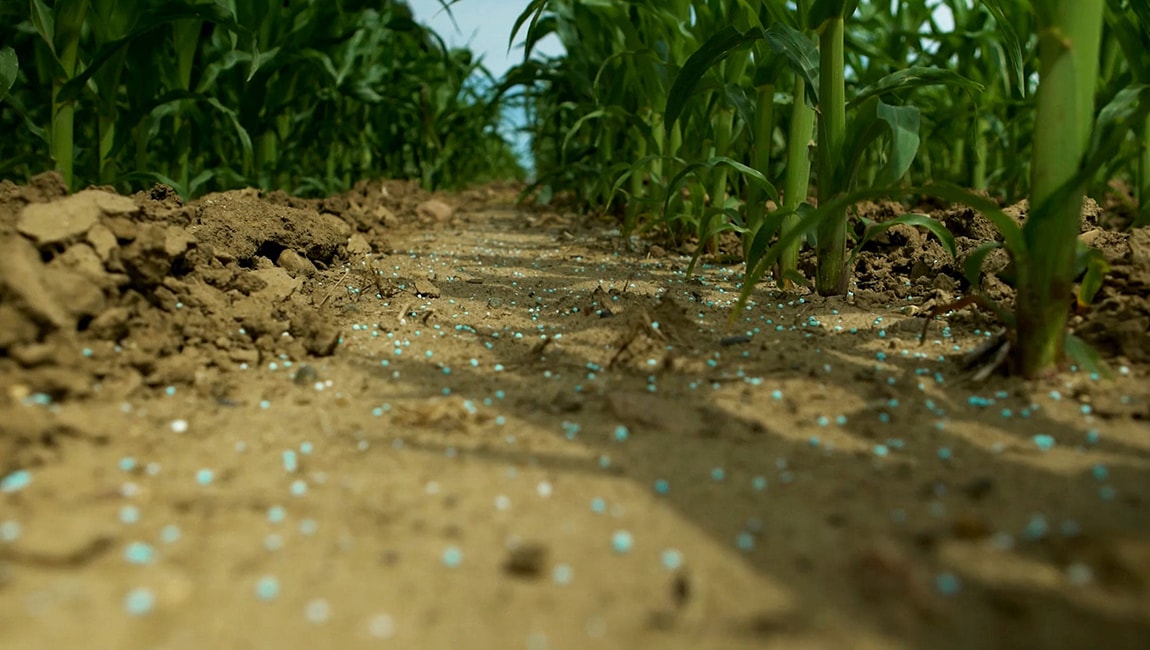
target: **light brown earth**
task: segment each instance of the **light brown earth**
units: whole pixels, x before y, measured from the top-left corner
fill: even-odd
[[[917,341],[923,310],[962,295],[961,277],[934,240],[898,227],[861,257],[854,295],[836,300],[759,288],[750,311],[727,325],[741,267],[706,265],[688,279],[686,255],[636,238],[626,246],[608,221],[515,209],[510,187],[431,197],[401,183],[365,183],[346,196],[313,202],[247,191],[208,196],[186,206],[162,187],[127,199],[97,190],[65,198],[57,176],[45,175],[26,187],[0,186],[0,648],[451,648],[486,649],[683,648],[1150,648],[1150,305],[1150,233],[1103,231],[1104,216],[1090,206],[1086,234],[1113,262],[1110,284],[1075,328],[1105,353],[1116,374],[1112,381],[1070,371],[1037,383],[996,376],[977,386],[963,381],[957,361],[995,326],[986,316],[961,311]],[[969,210],[940,210],[965,252],[993,234]],[[877,219],[897,208],[869,206]]]

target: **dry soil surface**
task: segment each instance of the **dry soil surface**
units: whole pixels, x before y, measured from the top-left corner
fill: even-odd
[[[47,174],[26,186],[0,184],[0,648],[444,648],[495,649],[782,648],[1150,648],[1150,304],[1150,232],[1115,233],[1089,204],[1084,236],[1105,251],[1114,270],[1096,305],[1074,327],[1109,358],[1113,381],[1072,371],[1034,383],[995,375],[981,383],[964,382],[960,359],[997,329],[988,317],[962,310],[933,325],[919,346],[924,311],[963,295],[961,273],[933,239],[895,227],[862,256],[852,294],[835,300],[760,286],[748,311],[729,321],[741,268],[707,263],[687,277],[687,256],[674,246],[622,240],[611,222],[514,209],[507,187],[432,198],[403,183],[363,183],[349,194],[316,202],[246,191],[210,195],[186,206],[164,187],[126,198],[97,188],[66,197],[58,178]],[[966,252],[994,233],[968,209],[938,210]],[[881,220],[900,208],[880,204],[867,210]]]

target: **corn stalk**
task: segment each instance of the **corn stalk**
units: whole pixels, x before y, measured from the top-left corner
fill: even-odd
[[[1073,287],[1077,236],[1081,226],[1081,206],[1087,180],[1079,178],[1079,171],[1089,147],[1094,121],[1094,101],[1103,14],[1104,0],[1034,0],[1039,40],[1040,75],[1031,180],[1031,205],[1035,207],[1022,231],[1030,255],[1029,272],[1020,274],[1017,288],[1018,366],[1024,376],[1036,376],[1055,368],[1063,357],[1068,308],[1067,301]]]

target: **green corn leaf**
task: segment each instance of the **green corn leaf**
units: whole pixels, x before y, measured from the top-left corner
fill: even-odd
[[[712,208],[705,211],[698,227],[698,243],[686,269],[686,275],[691,276],[696,265],[706,247],[707,243],[724,232],[733,231],[742,231],[741,227],[737,226],[735,222],[739,217],[738,211],[731,208],[716,209]],[[719,216],[725,216],[727,219],[718,219]]]
[[[920,112],[915,106],[891,106],[880,101],[877,107],[877,118],[886,123],[891,132],[886,163],[880,171],[875,180],[876,184],[881,186],[894,185],[906,174],[914,160],[920,144],[919,128],[920,124]]]
[[[695,162],[686,166],[677,174],[673,177],[668,186],[663,208],[665,215],[673,197],[679,190],[686,178],[697,174],[701,171],[708,174],[716,167],[721,165],[728,167],[741,174],[752,183],[756,185],[764,192],[765,196],[778,203],[778,193],[776,188],[758,171],[730,158],[722,156],[715,156],[704,162]]]
[[[1026,228],[1042,228],[1043,217],[1062,204],[1082,194],[1082,188],[1102,170],[1112,164],[1117,159],[1127,137],[1132,129],[1136,132],[1150,115],[1150,84],[1136,84],[1122,90],[1100,111],[1092,133],[1092,140],[1077,173],[1052,192],[1041,205],[1032,206]]]
[[[525,58],[530,56],[538,42],[547,36],[557,33],[560,29],[560,25],[554,16],[544,15],[536,17],[532,22],[527,31],[524,42],[524,54]]]
[[[806,87],[806,98],[808,105],[815,107],[818,103],[819,75],[819,54],[814,42],[800,31],[784,23],[776,23],[764,32],[765,41],[772,51],[785,57],[791,69],[802,78]]]
[[[150,171],[134,171],[118,176],[116,183],[123,183],[127,182],[158,183],[168,186],[175,190],[182,198],[187,199],[187,188],[182,188],[180,184],[169,176],[158,172]]]
[[[250,136],[240,121],[237,112],[225,106],[216,97],[210,97],[206,99],[207,103],[227,118],[238,138],[241,144],[245,157],[251,156],[253,152],[253,148]]]
[[[85,20],[85,16],[88,10],[88,0],[56,0],[53,7],[55,50],[59,56],[64,57],[69,46],[74,46],[80,39]]]
[[[749,124],[753,123],[755,108],[753,101],[749,98],[742,85],[732,83],[724,86],[721,94],[724,99],[726,104],[735,108],[736,112],[740,119],[742,124]]]
[[[879,99],[872,97],[857,110],[846,134],[846,141],[843,147],[843,156],[846,164],[837,166],[839,172],[846,175],[842,178],[832,180],[838,187],[847,188],[851,187],[863,162],[867,147],[881,136],[883,132],[883,126],[880,122],[878,116]]]
[[[1131,0],[1131,7],[1133,11],[1138,18],[1138,23],[1140,24],[1143,38],[1150,40],[1150,1],[1146,0]]]
[[[981,284],[982,272],[986,257],[993,251],[1002,247],[1002,243],[995,241],[983,243],[970,252],[965,259],[963,263],[963,273],[968,285],[976,291]]]
[[[273,58],[275,54],[269,53],[262,55],[259,48],[258,39],[252,39],[250,53],[250,63],[245,81],[250,82],[255,76],[260,69],[262,64],[265,60]]]
[[[1085,157],[1085,162],[1076,180],[1087,181],[1108,163],[1116,158],[1131,130],[1136,130],[1143,125],[1150,114],[1150,84],[1134,84],[1120,91],[1099,113],[1093,130],[1091,144]]]
[[[1095,349],[1080,338],[1067,332],[1064,342],[1064,350],[1068,359],[1078,366],[1080,370],[1090,374],[1095,374],[1107,379],[1114,378],[1111,370]]]
[[[852,268],[854,260],[865,244],[881,233],[897,225],[906,225],[920,227],[932,234],[939,240],[943,247],[953,260],[957,255],[956,243],[952,233],[939,221],[926,215],[912,213],[903,215],[881,222],[871,222],[866,225],[863,235],[853,250],[847,267]]]
[[[753,241],[752,249],[748,256],[748,269],[737,301],[731,316],[733,318],[742,311],[755,286],[772,266],[777,262],[783,251],[806,236],[814,234],[821,225],[829,219],[836,218],[849,207],[861,201],[888,198],[903,191],[899,188],[887,187],[875,187],[857,190],[839,195],[832,200],[821,204],[816,209],[804,204],[795,211],[800,215],[799,223],[792,229],[778,238],[774,244],[762,250],[760,241]]]
[[[1028,250],[1020,226],[993,201],[984,196],[949,183],[936,183],[917,189],[921,193],[955,203],[964,204],[979,212],[993,224],[1003,238],[1003,242],[1014,260],[1020,267],[1025,266],[1030,254]]]
[[[784,219],[789,216],[797,214],[800,223],[804,222],[815,212],[815,208],[807,203],[802,203],[796,206],[783,208],[767,213],[758,229],[753,235],[751,244],[746,254],[748,269],[756,266],[757,262],[765,256],[771,244],[771,240],[778,231]]]
[[[9,106],[13,108],[22,119],[25,127],[44,145],[49,145],[49,138],[47,130],[36,123],[29,114],[19,94],[11,94],[6,99]],[[45,157],[48,163],[46,167],[51,165],[51,158]]]
[[[516,19],[510,34],[508,44],[508,53],[514,46],[514,42],[517,35],[520,30],[527,21],[530,21],[529,32],[537,24],[544,10],[548,0],[532,0]],[[529,59],[531,54],[531,48],[525,48],[524,57],[525,60]]]
[[[12,174],[12,170],[21,165],[28,165],[31,169],[44,168],[50,168],[52,161],[48,155],[34,152],[30,152],[0,159],[0,177],[7,177]]]
[[[185,199],[198,195],[200,190],[205,184],[216,176],[216,170],[212,169],[202,171],[190,180],[187,190],[188,194]]]
[[[1141,21],[1132,20],[1128,13],[1119,11],[1112,7],[1106,16],[1107,26],[1112,36],[1118,43],[1129,63],[1130,71],[1135,81],[1143,83],[1150,81],[1150,51],[1146,46],[1150,41],[1150,26],[1145,23],[1150,17],[1145,18]],[[1143,1],[1142,5],[1150,12],[1150,2]],[[1141,26],[1137,25],[1138,22],[1142,22]]]
[[[797,286],[803,287],[813,291],[814,287],[811,281],[796,270],[792,269],[787,269],[782,272],[780,280],[790,282]]]
[[[1076,277],[1081,275],[1082,277],[1077,300],[1080,306],[1086,306],[1092,304],[1103,284],[1106,276],[1110,270],[1110,266],[1102,252],[1079,241],[1076,256]]]
[[[1004,52],[1008,63],[1010,75],[1006,77],[1008,90],[1013,85],[1020,97],[1026,95],[1026,89],[1021,41],[1013,25],[1008,19],[1000,0],[982,0],[982,4],[989,10],[998,26],[1002,37],[1000,46]]]
[[[608,208],[616,195],[621,194],[629,196],[627,192],[623,189],[627,181],[634,175],[657,160],[661,160],[663,156],[656,154],[652,154],[642,158],[627,166],[625,170],[620,173],[613,184],[611,190],[603,207],[604,211]]]
[[[217,4],[195,4],[182,0],[165,2],[142,17],[128,35],[100,47],[86,68],[60,88],[58,102],[67,102],[75,100],[100,67],[125,47],[139,38],[151,35],[153,30],[180,20],[197,19],[212,23],[235,34],[249,34],[248,30],[237,23],[233,14],[225,6]]]
[[[858,0],[815,0],[809,11],[807,25],[809,29],[817,30],[829,19],[838,17],[845,18],[853,15],[858,5]]]
[[[783,24],[777,24],[766,30],[752,29],[744,33],[729,25],[713,35],[687,59],[675,80],[669,93],[664,113],[664,127],[670,129],[681,114],[687,102],[697,89],[702,78],[713,66],[729,57],[733,52],[763,39],[775,53],[785,56],[792,69],[803,78],[807,85],[808,96],[817,103],[818,73],[818,54],[813,42],[796,30]]]
[[[664,115],[665,128],[670,129],[680,115],[687,101],[695,91],[701,79],[714,65],[728,57],[733,51],[756,39],[748,37],[732,26],[727,26],[709,38],[696,52],[692,53],[681,69],[669,93]]]
[[[5,47],[0,50],[0,103],[6,98],[16,79],[19,71],[18,58],[14,49],[10,47]]]
[[[617,110],[609,109],[600,109],[589,113],[579,118],[566,133],[562,142],[561,152],[566,152],[570,145],[571,140],[584,125],[593,120],[597,120],[609,117],[613,117],[617,116]]]
[[[216,176],[216,170],[205,170],[189,181],[188,187],[184,187],[174,179],[162,173],[151,171],[136,171],[123,174],[117,178],[116,183],[134,182],[149,183],[158,183],[166,185],[173,189],[186,201],[195,196],[202,185]]]
[[[32,23],[37,32],[53,54],[57,56],[55,40],[55,23],[53,11],[43,0],[31,0],[30,4]]]
[[[847,105],[848,109],[858,106],[870,98],[893,92],[902,91],[928,86],[942,85],[965,90],[972,93],[982,92],[985,87],[951,70],[916,66],[897,71],[885,76],[877,82],[861,89]]]
[[[890,106],[872,96],[858,111],[847,135],[847,142],[844,147],[844,156],[848,164],[840,170],[846,176],[839,181],[840,186],[851,187],[854,183],[868,147],[885,133],[889,134],[885,164],[876,177],[875,184],[879,186],[889,186],[898,182],[906,173],[916,156],[920,143],[920,112],[915,106]]]

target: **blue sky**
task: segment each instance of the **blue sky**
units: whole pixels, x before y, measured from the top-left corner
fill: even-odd
[[[451,46],[468,46],[476,56],[482,56],[485,67],[497,78],[502,77],[509,68],[522,62],[524,29],[517,35],[515,47],[508,51],[509,36],[516,20],[530,0],[461,0],[451,6],[451,17],[437,0],[407,0],[417,21],[432,28]],[[520,110],[505,111],[505,134],[511,138],[513,147],[524,166],[533,168],[528,138],[515,128],[525,122],[526,117]],[[552,36],[540,41],[535,51],[548,56],[562,53],[562,47],[557,38]]]
[[[508,53],[508,40],[516,19],[527,5],[529,0],[462,0],[451,6],[454,23],[437,0],[408,0],[417,21],[431,27],[451,46],[469,46],[475,54],[483,56],[484,64],[496,77],[500,77],[510,67],[521,62],[523,57],[522,41],[525,30],[520,30],[515,47]],[[558,40],[552,37],[541,42],[538,47],[539,52],[546,54],[559,54],[562,50]]]

